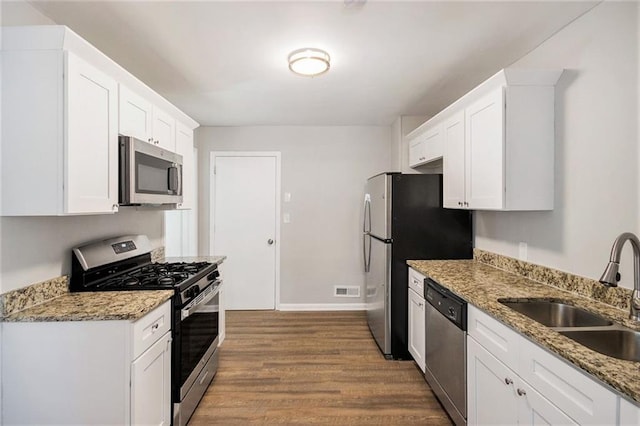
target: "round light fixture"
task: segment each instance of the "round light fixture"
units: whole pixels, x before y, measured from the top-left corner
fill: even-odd
[[[293,72],[299,75],[313,77],[324,73],[328,71],[330,67],[330,57],[328,53],[320,49],[312,48],[303,48],[291,52],[288,57],[289,69]]]

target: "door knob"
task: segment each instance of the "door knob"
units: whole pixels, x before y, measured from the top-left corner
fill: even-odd
[[[267,243],[270,245],[272,245],[274,242],[274,240],[272,239],[268,239]]]

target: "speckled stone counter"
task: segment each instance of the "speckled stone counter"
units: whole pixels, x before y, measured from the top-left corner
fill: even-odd
[[[72,321],[119,320],[136,321],[172,297],[173,290],[157,290],[155,291],[124,291],[68,293],[32,307],[14,313],[3,318],[3,322],[39,322]]]
[[[603,355],[587,348],[549,328],[499,303],[497,299],[508,298],[550,298],[576,305],[636,330],[640,330],[640,324],[628,319],[628,311],[511,273],[484,264],[473,260],[435,260],[429,261],[409,260],[408,265],[435,280],[472,304],[524,335],[534,342],[553,352],[637,402],[640,402],[640,362],[625,361]]]
[[[190,257],[167,257],[163,259],[158,260],[158,262],[208,262],[216,264],[221,264],[228,256],[192,256]]]

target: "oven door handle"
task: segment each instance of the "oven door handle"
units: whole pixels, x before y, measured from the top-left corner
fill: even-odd
[[[223,280],[217,280],[210,287],[214,287],[210,292],[202,297],[198,296],[195,300],[190,303],[184,308],[181,311],[181,321],[187,318],[200,307],[200,305],[207,303],[217,295],[218,295],[220,286]]]

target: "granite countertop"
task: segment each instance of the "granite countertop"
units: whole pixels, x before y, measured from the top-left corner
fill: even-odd
[[[640,362],[625,361],[610,357],[591,350],[547,327],[499,303],[498,298],[554,298],[579,306],[630,328],[640,331],[640,324],[628,319],[628,311],[551,286],[534,281],[518,275],[495,268],[473,260],[411,260],[406,263],[426,276],[430,277],[480,309],[519,332],[543,347],[557,354],[584,371],[594,376],[637,402],[640,402]]]
[[[189,256],[187,257],[166,257],[159,262],[208,262],[220,265],[228,256]]]
[[[121,320],[136,321],[172,297],[174,293],[173,290],[151,290],[147,291],[120,291],[68,293],[45,302],[1,318],[5,322],[49,322],[68,321]]]

